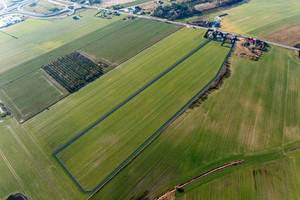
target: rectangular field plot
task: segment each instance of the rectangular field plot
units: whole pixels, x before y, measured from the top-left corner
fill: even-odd
[[[181,28],[180,26],[144,19],[134,19],[132,20],[121,20],[107,27],[107,29],[102,31],[101,37],[93,42],[79,49],[80,51],[84,52],[83,54],[95,59],[95,61],[99,60],[108,64],[117,65],[123,62],[136,54],[149,46],[165,37],[170,34]]]
[[[94,62],[77,52],[74,52],[70,54],[56,60],[42,67],[45,71],[57,81],[70,92],[76,91],[87,84],[87,83],[92,81],[102,75],[103,73],[102,67],[107,65],[103,64],[95,64]]]
[[[70,95],[58,104],[53,105],[45,112],[43,112],[26,122],[25,126],[32,131],[35,136],[40,140],[51,153],[56,150],[111,110],[162,73],[184,56],[203,44],[206,40],[203,37],[204,31],[195,30],[193,29],[183,28],[147,49],[124,63],[117,68],[105,74],[100,78],[89,84],[77,92]]]
[[[179,110],[203,88],[215,77],[223,62],[229,50],[221,46],[216,42],[211,42],[185,59],[174,68],[160,78],[132,99],[120,107],[117,107],[116,110],[91,129],[86,132],[79,138],[57,152],[56,156],[68,171],[81,186],[86,191],[91,191],[127,158],[142,144],[162,126]]]
[[[39,112],[43,110],[64,97],[69,94],[67,91],[44,71],[41,69],[33,72],[7,85],[2,86],[0,89],[0,98],[13,114],[18,121],[22,122],[30,118]]]

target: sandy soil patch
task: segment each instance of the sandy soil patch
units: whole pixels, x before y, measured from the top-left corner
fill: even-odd
[[[157,199],[158,200],[176,200],[176,190],[171,190],[173,191],[168,192],[162,196]]]
[[[297,44],[300,44],[300,24],[297,25],[289,28],[286,28],[271,34],[267,36],[266,35],[266,39],[272,41],[288,45],[293,46]]]

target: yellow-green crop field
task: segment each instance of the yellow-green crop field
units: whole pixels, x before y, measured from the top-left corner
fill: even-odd
[[[299,25],[300,21],[300,2],[297,0],[250,0],[250,1],[238,6],[228,10],[223,11],[219,13],[215,13],[212,15],[216,16],[219,14],[227,13],[230,15],[223,19],[221,23],[221,29],[241,34],[246,34],[251,36],[260,37],[265,37],[274,32],[285,29],[291,27],[295,25]]]

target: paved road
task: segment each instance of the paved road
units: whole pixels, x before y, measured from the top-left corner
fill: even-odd
[[[149,16],[133,14],[122,11],[117,11],[121,14],[123,14],[140,18],[152,20],[159,21],[167,23],[179,25],[184,26],[190,28],[196,28],[206,30],[211,29],[213,28],[209,28],[198,26],[192,25],[180,22],[172,21],[165,19]],[[265,40],[257,38],[253,38],[256,39],[258,39],[267,43],[273,45],[281,47],[288,49],[295,50],[300,50],[300,48],[297,48],[282,44]],[[84,6],[87,8],[102,10],[111,11],[109,12],[114,12],[117,10],[114,10],[103,8],[92,6]],[[245,38],[249,38],[249,36],[245,35],[238,34],[224,31],[221,32],[231,34],[236,36]]]
[[[11,6],[7,7],[4,1],[2,0],[0,0],[0,4],[3,4],[3,7],[5,4],[5,8],[1,10],[0,11],[0,16],[11,14],[9,15],[20,15],[29,17],[37,19],[57,19],[66,17],[74,14],[77,8],[78,9],[82,7],[83,6],[74,5],[74,9],[70,9],[69,7],[70,5],[65,4],[51,0],[45,0],[48,1],[50,3],[59,5],[60,6],[64,7],[62,10],[55,12],[47,14],[38,13],[26,11],[22,9],[23,7],[24,6],[30,3],[35,0],[26,0],[18,3]],[[62,14],[67,13],[64,15]]]
[[[6,6],[6,8],[5,9],[0,11],[0,16],[3,16],[12,12],[14,12],[14,10],[15,10],[20,6],[25,5],[32,2],[34,0],[24,0],[26,1],[22,1],[12,5],[8,7]],[[0,0],[2,2],[4,2],[3,0]],[[5,5],[7,4],[3,3],[5,4]]]

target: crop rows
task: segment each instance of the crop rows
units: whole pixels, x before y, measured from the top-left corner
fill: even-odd
[[[51,76],[70,92],[74,92],[84,86],[88,83],[94,80],[103,74],[103,67],[106,65],[102,63],[100,64],[95,64],[94,62],[77,52],[74,52],[70,54],[56,60],[46,65],[41,67]]]

